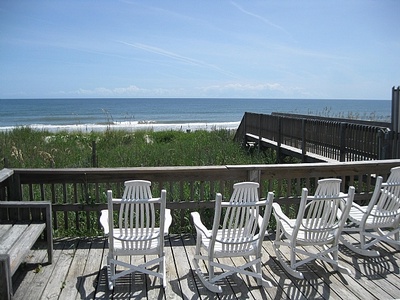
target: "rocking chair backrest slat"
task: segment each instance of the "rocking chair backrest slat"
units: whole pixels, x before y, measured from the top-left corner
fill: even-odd
[[[396,219],[400,217],[400,167],[391,168],[391,172],[386,182],[382,184],[383,178],[380,176],[378,176],[375,190],[368,207],[367,212],[363,219],[368,219],[368,223],[373,224],[379,225],[386,226],[385,224],[393,223]]]
[[[383,210],[396,212],[400,207],[400,167],[395,167],[397,168],[392,168],[390,175],[387,182],[382,184],[382,192],[377,204],[378,208]]]
[[[221,209],[223,217],[222,224],[219,224],[219,220],[221,213],[216,212],[214,222],[213,230],[215,233],[219,230],[220,234],[216,239],[222,244],[223,250],[228,252],[230,251],[234,252],[245,251],[249,248],[251,243],[253,243],[259,239],[258,232],[258,218],[260,211],[260,207],[266,207],[267,201],[259,201],[258,190],[259,184],[254,182],[243,182],[234,184],[234,189],[229,202],[222,202],[222,197],[217,197],[217,210]]]
[[[172,220],[170,210],[166,208],[166,190],[162,189],[159,198],[153,198],[151,192],[151,182],[144,180],[131,180],[125,182],[125,189],[121,198],[114,198],[112,190],[107,190],[108,210],[102,212],[102,217],[100,221],[104,228],[104,232],[108,235],[109,242],[108,245],[109,249],[107,257],[107,271],[108,285],[109,289],[113,289],[117,279],[126,275],[138,272],[159,277],[164,288],[166,287],[165,257],[164,246],[164,237],[168,232]],[[145,255],[156,256],[156,258],[147,257],[145,264],[129,257]],[[117,266],[125,270],[117,272]],[[154,271],[154,265],[158,265],[158,270]],[[108,224],[104,224],[106,219],[108,219]],[[123,258],[128,256],[128,261]]]
[[[343,226],[346,220],[340,216],[344,215],[341,208],[346,207],[347,211],[351,208],[344,203],[348,200],[348,194],[340,194],[340,188],[341,180],[339,179],[330,178],[328,179],[319,180],[315,195],[313,196],[308,196],[308,190],[304,188],[303,191],[299,213],[296,221],[295,232],[296,235],[302,232],[304,240],[305,240],[309,243],[318,243],[337,238],[333,234],[336,230],[340,230]],[[354,187],[350,190],[354,193]]]
[[[162,226],[164,222],[159,222],[158,218],[164,218],[163,209],[165,209],[165,203],[162,203],[161,198],[152,198],[151,189],[150,190],[151,183],[150,181],[140,180],[125,181],[125,190],[121,199],[114,199],[113,203],[117,203],[120,204],[119,215],[118,220],[119,236],[113,238],[120,240],[124,249],[147,249],[155,238],[156,240],[164,228],[157,228],[157,226]],[[157,204],[161,207],[159,217],[156,212]]]

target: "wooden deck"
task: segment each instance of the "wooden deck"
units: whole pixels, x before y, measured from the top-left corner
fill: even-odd
[[[230,279],[222,281],[223,293],[218,295],[207,291],[192,270],[192,259],[195,248],[195,241],[193,235],[173,235],[166,239],[167,271],[168,284],[164,291],[158,280],[141,274],[132,275],[119,279],[113,292],[107,291],[105,265],[107,251],[107,241],[105,237],[63,239],[55,240],[53,264],[47,264],[46,248],[33,250],[26,263],[22,265],[13,277],[13,286],[15,293],[15,299],[149,299],[347,299],[391,299],[400,298],[400,252],[385,244],[378,244],[382,256],[375,258],[369,258],[356,255],[341,245],[340,262],[352,270],[352,277],[335,272],[328,266],[319,262],[310,263],[300,268],[306,277],[302,281],[289,276],[280,268],[272,249],[271,236],[265,238],[263,251],[264,263],[263,271],[265,277],[273,283],[273,288],[259,288],[253,280],[246,277],[241,279]]]

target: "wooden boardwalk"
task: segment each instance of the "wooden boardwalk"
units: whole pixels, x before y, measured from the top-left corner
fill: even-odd
[[[400,252],[385,244],[379,246],[382,256],[375,258],[369,258],[356,255],[342,245],[340,251],[340,261],[353,272],[352,277],[335,272],[328,266],[320,262],[314,262],[300,268],[306,276],[304,280],[295,279],[286,274],[281,268],[272,249],[271,236],[265,238],[263,250],[264,265],[263,269],[264,277],[273,283],[273,288],[259,288],[253,279],[244,278],[238,279],[229,278],[221,282],[223,289],[223,294],[215,294],[207,291],[192,270],[192,259],[195,248],[195,241],[193,235],[173,235],[166,239],[167,273],[168,283],[165,291],[158,280],[141,274],[132,275],[119,279],[113,292],[107,290],[105,264],[107,252],[107,241],[105,237],[64,239],[54,240],[54,263],[50,265],[46,264],[47,256],[45,248],[33,250],[26,263],[22,265],[13,277],[13,285],[16,299],[166,299],[331,299],[393,299],[400,298]]]

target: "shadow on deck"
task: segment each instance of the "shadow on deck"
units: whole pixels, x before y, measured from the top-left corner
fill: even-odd
[[[273,236],[266,237],[263,246],[263,271],[265,278],[273,283],[273,288],[260,288],[252,278],[243,277],[226,279],[220,282],[223,288],[223,294],[213,294],[204,287],[192,269],[192,260],[195,249],[195,241],[193,235],[171,235],[166,241],[167,289],[163,289],[158,279],[136,273],[119,279],[113,292],[107,289],[106,269],[107,239],[103,237],[89,238],[57,239],[54,244],[54,264],[46,264],[47,256],[45,248],[33,249],[26,263],[22,265],[13,277],[14,299],[189,299],[394,299],[400,296],[399,274],[400,252],[385,244],[378,244],[382,256],[374,258],[359,256],[341,245],[339,255],[339,261],[354,273],[350,276],[334,272],[330,266],[318,261],[310,263],[300,268],[306,278],[302,280],[296,279],[284,272],[278,263],[272,248]]]

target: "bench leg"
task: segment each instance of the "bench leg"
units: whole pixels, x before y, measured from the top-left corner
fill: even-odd
[[[10,258],[8,254],[0,254],[0,299],[10,300],[13,294],[12,289],[11,271],[10,268]]]
[[[48,241],[47,251],[48,255],[48,263],[51,264],[52,264],[53,260],[53,241],[51,240],[52,241]]]
[[[52,209],[50,204],[46,209],[46,237],[47,241],[48,263],[51,264],[52,264],[53,260],[53,241],[52,218]]]

